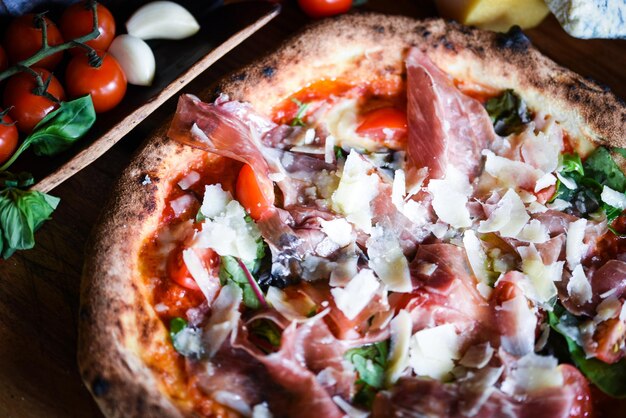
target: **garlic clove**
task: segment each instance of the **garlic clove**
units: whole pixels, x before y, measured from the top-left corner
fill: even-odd
[[[138,9],[130,18],[126,23],[126,27],[129,34],[145,40],[152,39],[172,39],[177,40],[186,38],[191,36],[199,31],[200,25],[190,12],[182,6],[176,3],[169,1],[155,1],[146,4]]]
[[[116,37],[113,41],[108,51],[118,62],[122,68],[126,76],[128,83],[141,86],[147,86],[151,85],[155,74],[155,58],[151,49],[147,43],[138,37],[123,34]]]

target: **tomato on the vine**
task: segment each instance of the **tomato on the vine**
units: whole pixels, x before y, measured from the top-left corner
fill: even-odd
[[[8,68],[8,58],[6,54],[5,50],[0,44],[0,71],[3,71]]]
[[[42,48],[42,30],[36,26],[36,14],[26,14],[12,20],[8,25],[3,42],[10,62],[14,64],[32,56]],[[47,27],[47,40],[49,46],[53,46],[63,43],[63,39],[56,25],[46,17],[42,17]],[[63,52],[59,52],[42,59],[32,66],[41,67],[51,70],[62,60]]]
[[[15,151],[17,147],[18,141],[18,131],[12,119],[7,115],[2,118],[2,122],[0,124],[0,164],[6,162]]]
[[[98,52],[98,56],[101,58],[102,62],[99,67],[93,67],[87,54],[78,55],[72,58],[69,63],[66,70],[66,86],[69,97],[79,97],[87,94],[91,95],[96,113],[105,112],[115,107],[123,98],[125,94],[127,86],[126,76],[118,63],[113,56],[104,52]]]
[[[71,40],[89,34],[93,28],[93,14],[88,2],[82,1],[67,8],[63,13],[60,20],[60,28],[64,39]],[[96,10],[98,21],[98,27],[100,34],[93,40],[86,42],[87,45],[97,50],[107,50],[114,38],[116,29],[114,17],[106,7],[97,2]],[[81,48],[74,48],[70,50],[73,54],[81,53],[85,50]]]
[[[344,13],[350,10],[352,4],[352,0],[298,0],[299,5],[305,13],[311,17],[316,18],[326,17]]]
[[[37,83],[35,78],[32,74],[25,72],[18,73],[9,79],[6,86],[3,97],[3,103],[6,108],[10,108],[9,114],[16,122],[17,128],[24,133],[30,133],[37,124],[49,113],[59,107],[59,101],[65,100],[65,93],[59,81],[47,70],[40,68],[31,69],[40,75],[44,82],[50,78],[47,92],[58,101],[54,101],[50,98],[35,94],[34,91],[37,87]]]

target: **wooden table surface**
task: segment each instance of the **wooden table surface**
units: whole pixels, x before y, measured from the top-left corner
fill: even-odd
[[[0,417],[98,417],[102,416],[79,378],[76,362],[77,325],[80,277],[86,240],[120,171],[125,167],[144,138],[174,111],[176,100],[170,100],[97,161],[52,192],[62,200],[53,218],[37,234],[36,249],[19,253],[0,265]],[[538,28],[527,31],[534,44],[547,55],[559,63],[609,86],[619,97],[626,98],[626,41],[606,40],[583,41],[569,37],[550,16]],[[273,50],[279,43],[308,22],[307,17],[299,11],[294,0],[285,2],[282,14],[204,73],[186,88],[186,92],[198,92],[222,76]],[[435,15],[436,10],[429,0],[406,0],[384,1],[371,0],[362,9],[419,17]]]

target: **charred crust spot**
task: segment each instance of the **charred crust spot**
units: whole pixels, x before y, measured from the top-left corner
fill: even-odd
[[[523,52],[527,51],[531,44],[530,39],[525,35],[520,27],[516,25],[510,28],[508,32],[504,33],[500,33],[496,35],[496,46],[505,49],[509,49],[515,52]]]
[[[105,396],[109,391],[110,387],[110,383],[100,375],[97,375],[92,382],[91,386],[91,390],[94,396],[98,397]]]
[[[384,26],[380,25],[375,25],[374,24],[373,29],[376,33],[383,34],[385,33],[385,29]]]
[[[275,73],[276,69],[272,66],[268,65],[262,68],[262,72],[263,76],[267,78],[271,78]]]
[[[238,73],[233,75],[232,78],[233,81],[242,81],[246,80],[247,76],[248,75],[244,72],[240,73]]]

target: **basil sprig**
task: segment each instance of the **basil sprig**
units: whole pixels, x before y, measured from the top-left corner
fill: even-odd
[[[42,156],[53,156],[67,149],[88,132],[97,119],[90,94],[77,99],[67,102],[61,102],[59,108],[49,114],[36,125],[32,133],[26,138],[8,161],[0,167],[0,171],[7,170],[23,152],[32,147],[35,154]]]
[[[523,129],[524,125],[530,122],[530,114],[524,101],[512,90],[508,89],[498,96],[490,99],[485,103],[485,107],[493,124],[495,132],[499,135],[503,136],[507,136],[514,133],[518,133]]]
[[[34,234],[51,215],[59,203],[59,198],[41,192],[23,189],[34,183],[32,176],[26,172],[16,175],[3,171],[0,175],[0,255],[5,259],[9,258],[16,250],[32,249],[35,244]]]
[[[356,382],[358,389],[353,399],[354,403],[365,407],[371,409],[375,395],[379,390],[383,388],[384,376],[387,364],[389,345],[388,341],[383,341],[352,349],[347,351],[345,356],[354,366],[358,374],[358,378]]]

